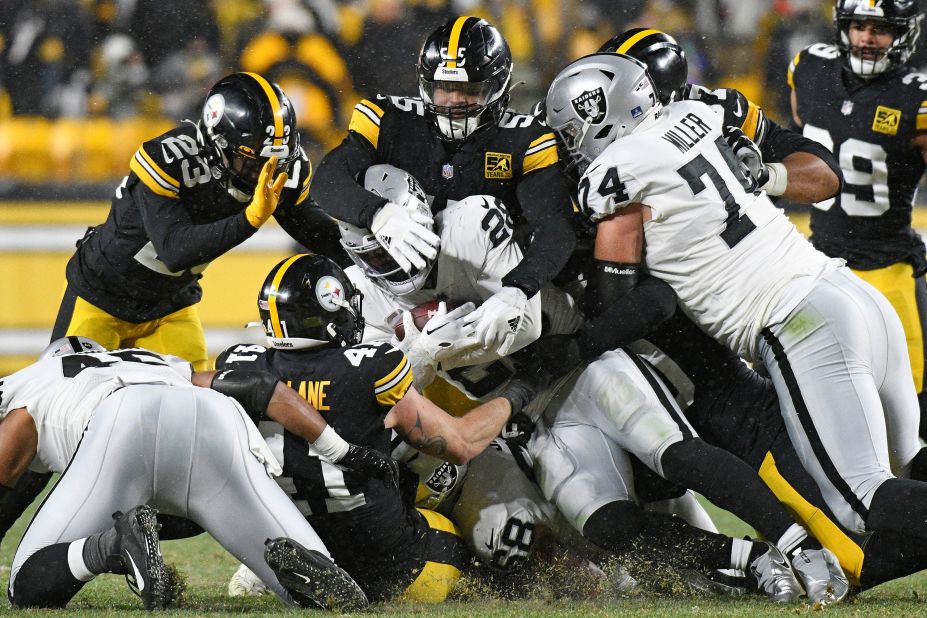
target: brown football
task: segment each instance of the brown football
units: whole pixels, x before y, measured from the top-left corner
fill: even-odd
[[[420,331],[438,310],[441,300],[435,299],[418,305],[410,310],[416,327]],[[401,318],[397,318],[397,325],[393,328],[398,340],[403,340],[405,335],[404,327]],[[449,312],[463,305],[465,301],[444,300],[447,306],[447,311]]]

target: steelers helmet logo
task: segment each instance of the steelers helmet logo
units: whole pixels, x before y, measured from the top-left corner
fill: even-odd
[[[225,102],[223,95],[219,94],[213,94],[205,103],[203,111],[203,121],[207,128],[212,128],[216,126],[222,118],[224,114]]]
[[[593,125],[601,123],[605,118],[607,111],[607,105],[603,89],[600,87],[593,90],[584,92],[571,101],[573,107],[579,117]]]
[[[316,296],[320,306],[330,312],[337,312],[345,303],[345,293],[343,284],[334,277],[327,275],[320,278],[317,282],[315,288]]]

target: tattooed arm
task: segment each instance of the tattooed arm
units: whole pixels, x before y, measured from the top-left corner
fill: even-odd
[[[463,464],[482,452],[500,432],[511,415],[511,406],[508,400],[501,397],[493,399],[475,408],[462,417],[455,417],[448,414],[441,408],[421,395],[412,387],[387,415],[384,422],[387,428],[394,428],[405,441],[422,452],[455,464]]]

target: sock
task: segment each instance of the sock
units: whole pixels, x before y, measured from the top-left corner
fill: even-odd
[[[798,523],[793,523],[775,543],[778,549],[784,554],[788,556],[792,556],[797,552],[805,550],[819,549],[823,546],[813,537],[809,535],[807,530]]]
[[[750,564],[755,557],[753,555],[756,543],[748,539],[739,539],[733,538],[730,559],[730,568],[733,569],[747,572]]]
[[[85,583],[74,576],[71,570],[70,549],[71,543],[59,543],[39,549],[23,563],[14,580],[10,582],[9,592],[10,602],[17,607],[42,607],[47,608],[64,607]]]
[[[125,567],[118,546],[118,534],[114,526],[102,532],[96,533],[84,539],[81,555],[83,562],[89,572],[94,574],[107,573],[125,574]]]
[[[665,478],[700,493],[717,506],[733,513],[752,526],[766,539],[778,539],[794,522],[788,512],[753,469],[733,454],[708,444],[698,437],[675,443],[665,450],[661,462]]]
[[[927,483],[908,479],[892,478],[883,482],[874,493],[870,504],[868,516],[865,523],[868,530],[890,530],[902,535],[917,537],[921,539],[927,538]]]
[[[79,581],[85,582],[93,579],[99,572],[95,572],[90,569],[83,557],[84,546],[87,539],[85,538],[73,542],[68,545],[67,561],[72,575]]]

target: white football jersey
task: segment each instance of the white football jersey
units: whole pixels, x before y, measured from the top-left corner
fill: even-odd
[[[451,204],[435,216],[436,233],[440,236],[440,248],[433,272],[434,285],[403,296],[393,295],[378,286],[353,265],[345,271],[353,283],[363,294],[363,315],[366,322],[363,342],[390,340],[394,335],[395,318],[400,310],[408,311],[418,305],[439,297],[460,301],[471,301],[478,306],[502,288],[502,278],[518,265],[524,255],[512,237],[512,229],[507,214],[503,213],[493,219],[502,226],[484,230],[479,216],[474,216],[473,201],[476,197]],[[515,335],[515,342],[506,353],[511,354],[534,341],[539,330],[543,311],[551,334],[572,332],[578,328],[582,319],[571,297],[549,284],[528,302],[524,316]],[[442,368],[448,369],[486,363],[502,357],[496,349],[479,349],[442,362]],[[485,199],[487,213],[494,209],[501,212],[492,199]]]
[[[125,386],[136,384],[156,384],[196,388],[191,384],[192,370],[190,363],[178,357],[162,355],[143,349],[126,349],[108,352],[74,354],[41,360],[3,379],[0,383],[0,418],[4,418],[12,410],[25,407],[34,420],[38,435],[38,463],[43,464],[32,468],[62,472],[75,452],[85,429],[98,405],[113,392]]]
[[[644,224],[644,259],[649,272],[673,286],[682,309],[705,331],[746,358],[754,359],[757,339],[764,327],[782,320],[809,291],[815,279],[844,263],[816,251],[764,193],[748,193],[743,186],[740,164],[722,136],[722,120],[709,106],[693,100],[669,104],[654,125],[614,141],[590,166],[579,185],[579,201],[594,220],[606,218],[630,203],[639,202],[650,206],[652,218]]]

